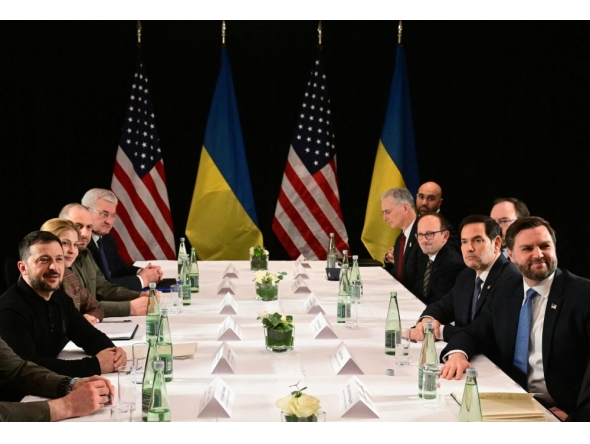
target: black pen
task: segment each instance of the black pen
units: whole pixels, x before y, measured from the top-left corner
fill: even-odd
[[[102,322],[106,324],[107,323],[123,323],[132,322],[132,320],[122,320],[118,321],[108,321]]]

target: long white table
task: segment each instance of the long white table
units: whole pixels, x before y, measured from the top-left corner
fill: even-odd
[[[416,364],[422,343],[411,343],[410,356],[413,366],[397,366],[395,357],[384,354],[384,327],[391,291],[397,292],[403,327],[412,327],[424,308],[423,304],[380,267],[361,267],[364,292],[359,312],[359,329],[351,330],[336,322],[336,310],[338,283],[325,278],[325,262],[309,262],[307,285],[317,298],[338,339],[314,339],[309,324],[315,316],[306,314],[303,304],[309,293],[294,294],[291,289],[294,278],[295,262],[270,261],[269,272],[285,271],[289,273],[279,285],[279,301],[265,302],[256,300],[252,273],[248,262],[232,261],[240,277],[231,279],[236,289],[237,315],[232,316],[243,328],[243,340],[226,342],[237,355],[236,373],[220,375],[223,380],[236,394],[231,418],[198,418],[199,403],[207,387],[218,375],[211,374],[213,356],[222,343],[217,338],[218,327],[227,316],[219,314],[220,303],[226,292],[218,294],[217,290],[229,261],[200,262],[200,293],[192,295],[192,305],[184,308],[184,313],[169,315],[173,342],[199,342],[193,359],[174,359],[174,380],[167,385],[173,421],[280,421],[280,411],[275,405],[276,400],[289,394],[293,384],[301,382],[300,387],[307,386],[306,392],[319,398],[329,421],[358,420],[341,418],[342,408],[338,394],[352,376],[335,374],[329,359],[343,341],[363,372],[358,377],[371,393],[380,418],[369,421],[457,421],[459,407],[450,395],[451,391],[462,392],[465,380],[442,380],[443,403],[439,409],[426,409],[417,394],[418,372]],[[293,315],[296,329],[294,350],[286,353],[273,353],[265,349],[262,324],[255,318],[264,311]],[[479,372],[478,380],[480,391],[519,392],[524,391],[484,356],[478,356],[473,362]],[[145,340],[145,318],[133,317],[140,325],[134,341],[118,341],[117,346]],[[108,421],[111,415],[106,407],[81,421]],[[70,344],[60,355],[66,359],[81,357],[82,352]],[[165,277],[175,277],[176,262],[159,262],[165,272]],[[134,414],[133,420],[140,420],[141,414],[139,408]],[[393,369],[396,376],[386,376],[386,369]],[[439,353],[446,344],[438,341],[437,348]],[[104,375],[116,383],[116,374]],[[141,405],[139,388],[137,389],[137,406]],[[551,414],[547,413],[547,420],[555,420]],[[26,400],[38,399],[30,396]]]

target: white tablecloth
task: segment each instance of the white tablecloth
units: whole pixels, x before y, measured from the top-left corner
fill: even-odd
[[[318,300],[339,339],[314,339],[308,323],[316,316],[306,314],[303,304],[309,293],[293,293],[291,289],[294,278],[295,262],[270,261],[269,272],[285,271],[289,273],[279,285],[279,300],[271,302],[257,301],[248,262],[232,261],[240,277],[231,279],[236,289],[237,315],[233,316],[243,329],[243,340],[226,342],[237,355],[236,374],[222,374],[222,379],[236,394],[231,418],[214,419],[220,421],[280,421],[280,411],[275,405],[276,400],[290,393],[290,385],[300,382],[300,387],[307,386],[306,392],[319,398],[329,421],[341,421],[342,408],[338,394],[351,375],[336,375],[329,359],[343,341],[364,373],[358,377],[371,393],[380,418],[369,421],[457,421],[459,406],[450,396],[451,391],[462,392],[465,379],[442,381],[443,401],[439,409],[425,409],[417,393],[418,372],[416,364],[421,343],[411,343],[410,357],[415,365],[397,366],[394,357],[384,354],[384,327],[391,291],[397,291],[402,324],[407,327],[413,326],[423,309],[423,304],[380,267],[361,267],[364,292],[359,313],[359,328],[351,331],[335,321],[338,283],[325,278],[324,262],[310,262],[305,281]],[[173,421],[212,421],[197,417],[200,400],[206,388],[218,376],[211,373],[213,356],[222,343],[217,340],[217,329],[227,315],[219,315],[220,303],[226,293],[217,294],[217,290],[229,261],[200,262],[200,293],[192,295],[192,305],[184,308],[184,313],[169,315],[173,342],[199,342],[194,358],[174,360],[174,380],[167,385]],[[275,353],[265,350],[263,329],[256,316],[264,310],[293,315],[296,326],[295,349],[285,353]],[[523,391],[517,385],[486,358],[481,356],[472,361],[479,371],[478,383],[481,391]],[[176,277],[176,262],[158,262],[165,271],[165,277]],[[143,317],[133,317],[140,325],[133,342],[145,339],[145,322]],[[109,421],[109,412],[106,408],[82,420]],[[79,358],[81,352],[70,345],[62,353],[63,358]],[[385,376],[388,368],[394,369],[396,376]],[[438,341],[437,348],[440,352],[446,343]],[[116,383],[116,374],[104,375]],[[138,409],[133,420],[139,420],[141,413]],[[116,345],[128,345],[130,341],[119,341]],[[138,388],[137,399],[140,406],[140,392]],[[26,400],[38,399],[30,396]]]

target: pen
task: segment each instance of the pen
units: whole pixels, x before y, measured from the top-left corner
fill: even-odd
[[[119,321],[107,321],[103,323],[124,323],[133,322],[130,320],[121,320]]]

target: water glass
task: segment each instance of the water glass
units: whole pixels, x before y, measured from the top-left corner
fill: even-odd
[[[423,369],[422,400],[422,406],[426,408],[435,409],[441,407],[441,400],[442,396],[440,386],[440,368],[439,364],[425,364]]]
[[[402,366],[409,365],[410,361],[409,357],[410,339],[410,328],[403,328],[396,332],[395,353],[396,365]]]
[[[346,304],[347,308],[345,311],[345,327],[349,329],[358,329],[358,317],[359,299],[351,296],[347,296],[346,299]]]
[[[149,345],[144,342],[133,343],[132,348],[133,357],[132,363],[136,370],[135,371],[136,380],[135,381],[136,384],[142,384],[143,378],[147,357]]]
[[[179,314],[183,312],[183,299],[182,290],[180,286],[176,285],[172,285],[170,288],[170,299],[172,302],[172,310],[168,312],[174,314]]]
[[[134,411],[136,402],[136,367],[132,366],[122,366],[117,369],[118,377],[117,405],[123,410],[127,408]]]
[[[111,422],[132,422],[132,409],[127,405],[119,404],[111,406],[110,412],[110,416]]]

